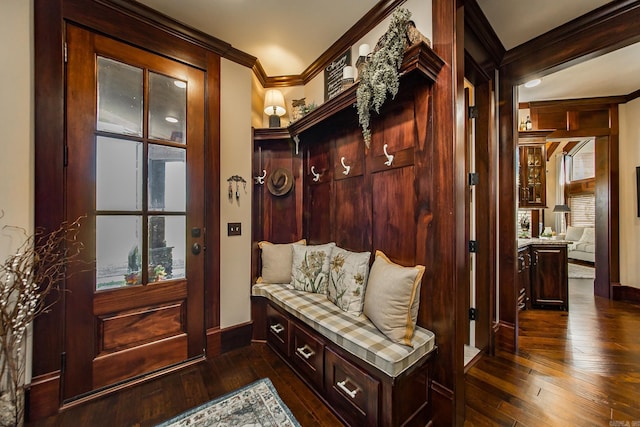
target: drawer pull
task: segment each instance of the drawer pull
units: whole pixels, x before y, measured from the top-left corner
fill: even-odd
[[[360,389],[356,386],[355,390],[350,390],[346,387],[347,379],[343,380],[345,381],[341,381],[337,382],[337,386],[341,389],[352,398],[355,398],[357,393]]]
[[[315,353],[306,343],[303,347],[297,348],[296,347],[296,352],[306,359],[308,360],[308,359],[314,355],[315,355]]]
[[[284,326],[278,323],[270,326],[270,329],[277,334],[280,334],[285,329]]]

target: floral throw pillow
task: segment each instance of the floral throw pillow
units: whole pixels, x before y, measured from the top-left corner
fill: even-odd
[[[341,309],[346,312],[356,315],[360,315],[363,309],[365,289],[369,272],[369,268],[370,252],[365,252],[359,253],[351,252],[336,246],[331,252],[329,281],[328,286],[328,299]]]
[[[291,285],[296,289],[316,293],[326,294],[329,272],[330,255],[335,243],[329,243],[322,245],[311,245],[307,246],[293,245],[293,260],[291,270]]]

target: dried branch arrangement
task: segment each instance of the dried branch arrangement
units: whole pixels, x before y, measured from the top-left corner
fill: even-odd
[[[0,266],[0,425],[22,425],[24,418],[24,408],[23,395],[25,364],[25,338],[28,325],[39,315],[48,311],[60,298],[61,283],[64,278],[66,266],[78,257],[84,245],[77,240],[81,218],[75,221],[62,223],[59,228],[49,233],[39,230],[30,236],[24,229],[11,226],[4,226],[3,231],[9,229],[18,230],[25,236],[25,240],[15,253],[7,258]]]

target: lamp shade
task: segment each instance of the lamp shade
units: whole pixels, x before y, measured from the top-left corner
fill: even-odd
[[[275,89],[270,89],[265,93],[264,113],[270,116],[274,115],[278,116],[282,116],[286,113],[285,105],[284,96],[279,90]]]
[[[554,205],[553,212],[556,213],[562,213],[569,212],[571,211],[568,205],[564,204]]]

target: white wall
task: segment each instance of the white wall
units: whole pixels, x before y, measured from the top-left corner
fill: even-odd
[[[0,263],[15,252],[18,246],[24,242],[22,233],[15,230],[2,230],[3,225],[12,225],[25,229],[29,234],[33,232],[34,210],[34,165],[33,132],[33,14],[32,1],[22,0],[0,0],[0,58],[4,58],[0,69],[0,115],[3,121],[3,131],[0,140],[0,211],[5,212],[0,222]],[[28,338],[27,359],[25,381],[29,384],[31,377],[31,346]]]
[[[222,58],[221,65],[221,106],[220,191],[220,302],[220,321],[223,328],[250,321],[251,249],[251,213],[253,181],[251,168],[252,150],[252,136],[251,132],[252,116],[251,106],[252,98],[252,73],[250,69]],[[246,192],[241,183],[239,187],[240,197],[239,202],[234,198],[230,201],[228,197],[228,178],[238,174],[246,180]],[[227,222],[240,222],[242,226],[242,236],[227,236]],[[235,194],[235,183],[232,188]]]
[[[0,5],[0,55],[3,62],[0,68],[0,114],[3,123],[0,144],[0,210],[4,211],[4,216],[0,221],[0,227],[8,224],[22,227],[29,232],[33,231],[34,204],[33,98],[32,69],[33,35],[32,2],[23,0],[1,0]],[[3,230],[0,234],[0,260],[4,261],[6,257],[15,251],[17,245],[21,244],[20,235]]]
[[[640,288],[640,252],[639,248],[640,234],[640,219],[637,215],[636,167],[640,165],[640,123],[638,119],[640,115],[640,97],[628,103],[620,105],[619,112],[620,133],[619,140],[619,171],[620,201],[619,210],[620,232],[620,283],[624,285]]]

